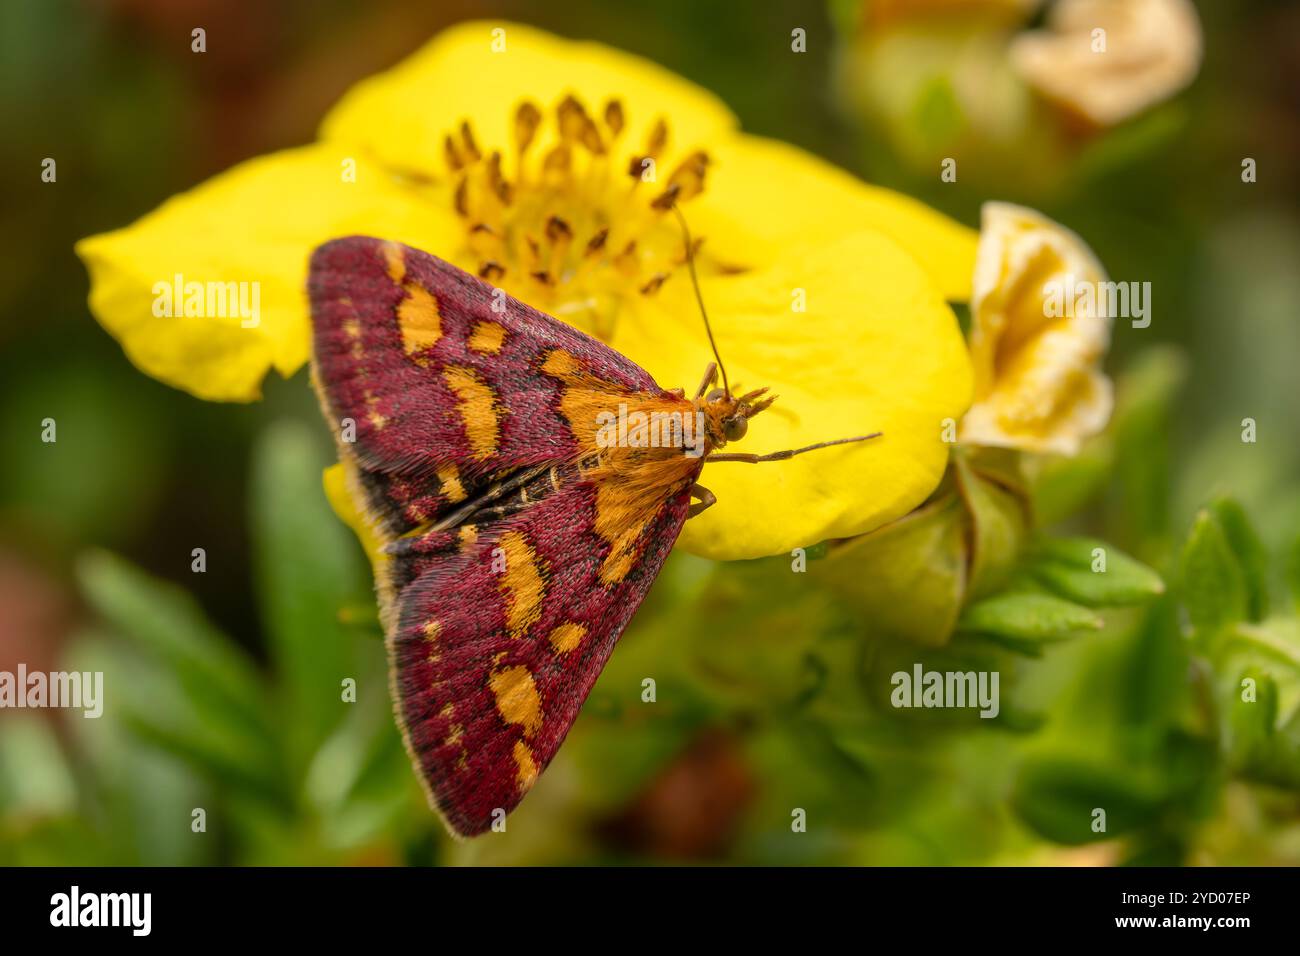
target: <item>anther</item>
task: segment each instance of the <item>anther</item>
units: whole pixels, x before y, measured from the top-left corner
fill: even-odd
[[[454,172],[461,170],[464,166],[464,162],[458,151],[450,134],[445,136],[444,147],[446,161],[450,169]]]
[[[641,287],[640,292],[643,295],[653,295],[659,290],[668,277],[668,273],[660,272],[654,275],[646,284]]]
[[[708,163],[708,155],[702,151],[697,151],[689,156],[676,167],[669,180],[669,188],[675,186],[679,187],[679,192],[675,198],[677,202],[687,200],[699,194],[703,189]]]
[[[547,223],[546,230],[546,236],[553,243],[570,240],[573,234],[572,230],[566,221],[558,216],[552,215]]]
[[[613,138],[617,138],[626,124],[621,102],[616,99],[612,99],[607,102],[604,111],[604,120]]]
[[[515,119],[515,139],[517,152],[522,155],[529,147],[533,141],[542,117],[541,112],[532,102],[524,101],[517,109]]]
[[[571,156],[569,148],[564,145],[558,145],[549,152],[544,160],[543,167],[545,172],[565,174],[569,171],[571,164]]]
[[[602,250],[606,243],[609,232],[609,227],[604,227],[591,237],[586,246],[585,255],[592,256],[597,254]]]
[[[591,119],[584,116],[584,124],[581,133],[581,141],[585,147],[595,155],[602,155],[605,151],[605,147],[596,124]]]
[[[647,141],[646,154],[651,157],[657,157],[667,145],[669,133],[667,123],[663,118],[658,118]]]
[[[481,159],[481,154],[475,142],[470,125],[468,120],[463,120],[460,128],[461,138],[466,152],[471,162]]]
[[[671,209],[678,198],[681,188],[680,183],[671,183],[658,198],[652,201],[651,205],[655,210],[665,211]]]
[[[567,143],[580,140],[586,126],[590,121],[580,102],[570,94],[557,107],[557,116],[560,135],[563,142]]]
[[[509,205],[511,200],[511,188],[501,171],[501,155],[499,151],[494,151],[489,161],[488,168],[488,174],[489,182],[494,193],[504,205]]]

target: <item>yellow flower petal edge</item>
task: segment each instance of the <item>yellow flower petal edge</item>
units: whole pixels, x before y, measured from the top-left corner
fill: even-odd
[[[381,579],[380,571],[388,559],[381,551],[383,540],[376,528],[364,515],[349,486],[347,466],[340,462],[326,468],[322,474],[322,483],[327,500],[335,514],[357,537],[370,561],[376,581]]]
[[[470,119],[476,140],[485,148],[513,149],[513,123],[516,107],[526,99],[549,111],[567,94],[576,93],[598,110],[608,98],[618,99],[632,127],[645,130],[660,116],[667,118],[673,148],[705,147],[738,125],[734,115],[716,96],[650,61],[597,43],[568,40],[522,24],[503,21],[471,21],[449,28],[391,70],[366,80],[351,89],[326,117],[320,131],[321,138],[358,144],[395,167],[441,173],[444,169],[444,136]]]
[[[260,398],[261,381],[272,367],[287,377],[303,365],[309,353],[309,320],[305,289],[309,254],[317,244],[338,236],[375,231],[421,248],[439,248],[461,234],[461,227],[443,206],[422,201],[421,194],[378,165],[335,145],[318,145],[271,154],[242,164],[169,201],[128,227],[82,240],[75,246],[91,277],[90,309],[100,323],[120,342],[130,361],[147,374],[207,400],[248,401]],[[180,302],[170,316],[154,307],[160,293],[179,284],[200,283],[205,314],[210,311],[208,289],[232,283],[250,308],[245,316],[234,306],[235,296],[211,299],[212,314],[186,315]]]
[[[727,450],[764,453],[881,430],[883,436],[864,443],[815,451],[786,461],[756,464],[721,462],[706,465],[700,483],[716,493],[719,503],[687,523],[680,542],[691,553],[722,560],[758,557],[873,530],[917,507],[938,483],[946,466],[948,447],[942,440],[945,419],[958,420],[970,401],[972,376],[968,356],[955,318],[940,293],[917,263],[887,236],[862,231],[832,243],[790,248],[780,262],[758,272],[706,279],[702,285],[720,351],[733,383],[748,389],[767,386],[780,397],[773,407],[751,421],[747,437]],[[645,321],[620,322],[613,346],[643,362],[662,387],[694,387],[711,356],[688,286],[674,292],[673,307],[657,313],[658,328]],[[793,310],[793,289],[806,293],[806,312]],[[663,336],[678,344],[668,351],[656,344]]]
[[[830,241],[864,228],[885,234],[910,254],[952,302],[969,300],[978,239],[978,233],[905,195],[868,184],[794,146],[761,137],[740,135],[710,148],[717,167],[705,192],[688,209],[694,231],[707,238],[708,250],[727,259],[741,249],[750,259],[737,265],[760,265],[772,261],[789,242]]]
[[[1076,454],[1083,440],[1106,426],[1113,404],[1111,383],[1100,367],[1109,345],[1110,319],[1101,305],[1100,284],[1105,281],[1105,270],[1082,238],[1034,210],[1005,203],[986,203],[972,297],[970,348],[976,376],[975,401],[960,425],[962,442],[1015,448],[1035,452]]]

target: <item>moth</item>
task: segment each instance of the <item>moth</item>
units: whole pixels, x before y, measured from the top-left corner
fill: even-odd
[[[516,806],[552,760],[619,638],[658,574],[685,521],[716,502],[699,480],[706,463],[779,461],[821,447],[875,437],[862,436],[764,455],[723,453],[775,399],[763,389],[733,395],[704,316],[714,357],[694,394],[661,388],[646,371],[616,351],[433,255],[390,241],[358,236],[326,242],[310,258],[309,292],[313,329],[312,379],[336,440],[351,496],[384,545],[376,586],[389,657],[391,690],[401,734],[433,807],[456,837],[481,834]],[[657,442],[638,429],[610,428],[612,415],[660,424]],[[687,231],[687,262],[696,277]]]

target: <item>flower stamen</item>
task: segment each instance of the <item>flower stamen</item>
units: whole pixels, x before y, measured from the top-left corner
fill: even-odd
[[[632,156],[627,167],[631,187],[617,173],[623,167],[609,155],[628,129],[622,101],[611,97],[595,115],[573,94],[565,96],[555,109],[550,141],[544,144],[543,112],[531,102],[522,102],[513,113],[513,176],[507,177],[501,151],[481,149],[468,119],[444,138],[445,161],[455,183],[451,199],[457,215],[465,222],[467,251],[483,279],[504,284],[533,304],[608,337],[621,302],[635,295],[654,295],[685,261],[678,233],[662,218],[665,211],[702,193],[710,158],[702,149],[689,152],[677,163],[664,186],[653,195],[636,191],[640,183],[655,183],[657,167],[667,153],[670,138],[667,120],[658,117],[650,127],[642,151]]]

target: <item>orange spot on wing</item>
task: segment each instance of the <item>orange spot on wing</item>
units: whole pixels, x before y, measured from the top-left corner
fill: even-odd
[[[555,628],[550,634],[548,639],[556,653],[566,653],[575,649],[586,634],[586,626],[575,623],[565,623]]]
[[[564,350],[557,349],[548,352],[541,369],[546,373],[568,383],[584,374],[581,366],[576,358]]]
[[[458,540],[461,551],[467,551],[472,548],[477,539],[477,531],[475,525],[462,525],[458,532]]]
[[[444,379],[459,399],[459,409],[473,457],[483,460],[492,456],[498,448],[501,411],[497,404],[494,391],[473,370],[452,366],[444,370]]]
[[[395,283],[401,285],[405,278],[405,259],[403,247],[396,242],[386,241],[381,244],[381,251],[385,261],[385,265],[388,276]]]
[[[353,359],[359,362],[364,357],[364,347],[362,341],[362,335],[360,323],[355,317],[343,321],[341,328],[350,341],[350,353]]]
[[[507,600],[506,623],[512,639],[520,637],[540,618],[542,601],[545,585],[540,559],[520,531],[510,531],[501,536],[500,543],[505,559],[505,569],[500,581],[499,588]]]
[[[364,396],[368,411],[368,419],[371,425],[376,429],[382,429],[387,423],[387,418],[377,411],[377,407],[378,401],[374,395],[367,390]]]
[[[458,470],[455,465],[447,464],[438,467],[436,474],[440,484],[441,493],[452,503],[457,503],[466,499],[466,493],[460,481]]]
[[[436,299],[429,291],[414,283],[404,285],[406,296],[397,307],[397,316],[405,353],[409,356],[413,356],[434,346],[442,336],[441,317]]]
[[[498,323],[490,321],[480,321],[474,327],[467,343],[469,349],[484,354],[495,354],[501,349],[506,335],[506,329]]]
[[[619,513],[601,520],[601,495],[598,489],[597,502],[597,532],[608,541],[611,549],[600,567],[600,578],[603,583],[609,585],[623,580],[636,564],[641,550],[640,542],[645,522],[635,520],[636,514],[631,512],[625,516]]]
[[[493,672],[489,679],[490,687],[496,699],[497,710],[507,723],[521,725],[525,735],[531,737],[542,727],[541,701],[533,677],[525,666],[516,665]]]
[[[529,790],[535,782],[539,772],[531,750],[522,740],[517,740],[514,746],[513,755],[517,765],[517,777],[518,787],[521,792]]]

